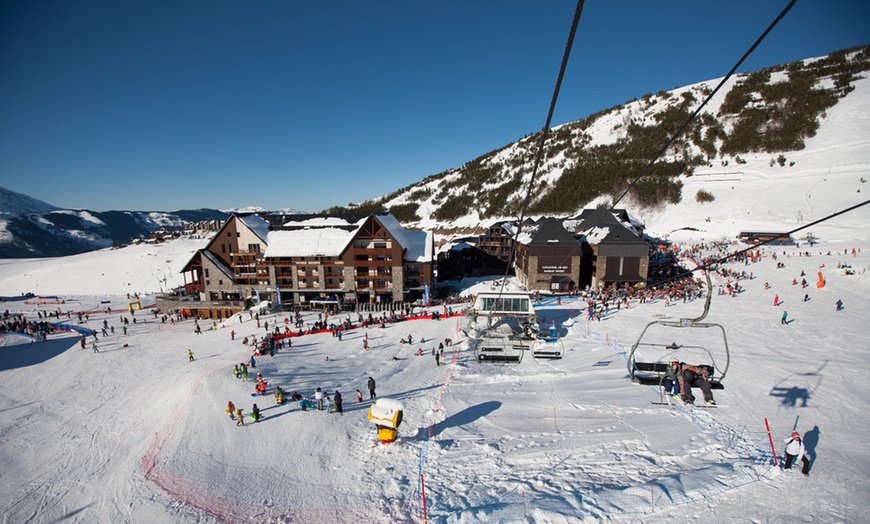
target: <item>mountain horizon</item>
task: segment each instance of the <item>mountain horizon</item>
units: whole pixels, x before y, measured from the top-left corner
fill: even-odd
[[[713,99],[693,124],[621,204],[645,222],[680,217],[685,220],[668,226],[673,230],[703,226],[713,220],[735,220],[709,213],[716,198],[759,198],[752,184],[759,176],[788,175],[802,191],[824,192],[818,176],[851,176],[857,193],[864,181],[844,160],[856,154],[866,156],[870,143],[859,138],[867,135],[863,107],[870,94],[865,72],[870,68],[870,49],[866,46],[734,76]],[[572,216],[585,207],[608,206],[670,136],[669,128],[676,129],[719,81],[715,79],[649,95],[551,129],[528,215]],[[452,237],[478,233],[495,221],[515,219],[526,194],[539,133],[531,135],[442,173],[436,174],[377,199],[326,209],[324,213],[389,211],[406,227],[434,230],[444,242]],[[222,210],[205,209],[171,212],[62,210],[33,198],[0,188],[0,258],[67,255],[105,247],[143,237],[165,226],[179,228],[182,223],[225,219],[231,213],[262,213],[266,209],[255,205]],[[802,202],[790,202],[789,220],[795,223],[817,217],[805,196]],[[838,146],[827,137],[852,136],[845,146]],[[840,115],[843,103],[858,108],[856,114]],[[772,201],[767,196],[759,201],[759,207]]]

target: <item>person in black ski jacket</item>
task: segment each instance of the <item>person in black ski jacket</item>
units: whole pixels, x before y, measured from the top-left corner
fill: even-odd
[[[374,399],[376,397],[375,388],[376,386],[375,381],[370,375],[368,378],[367,384],[370,394],[370,399]]]
[[[708,380],[709,370],[703,366],[692,366],[681,362],[681,368],[683,380],[682,387],[683,391],[682,394],[684,402],[690,404],[694,403],[694,397],[691,391],[692,387],[697,387],[702,390],[705,402],[709,405],[716,405],[712,393],[710,380]]]
[[[342,397],[339,391],[337,390],[336,390],[333,397],[334,409],[336,413],[342,413]]]

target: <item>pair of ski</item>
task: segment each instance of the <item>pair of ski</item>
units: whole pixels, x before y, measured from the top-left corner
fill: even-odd
[[[673,397],[673,402],[672,400],[672,396],[668,394],[663,394],[663,400],[658,402],[651,402],[651,404],[656,405],[667,405],[672,407],[675,405],[681,405],[686,407],[709,408],[716,408],[720,406],[717,404],[709,404],[705,403],[701,404],[687,403],[683,401],[677,397]]]

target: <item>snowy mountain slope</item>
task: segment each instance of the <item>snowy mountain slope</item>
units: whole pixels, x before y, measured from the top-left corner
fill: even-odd
[[[147,238],[150,233],[163,229],[180,230],[185,223],[225,219],[228,214],[215,210],[182,210],[171,212],[112,211],[98,212],[79,209],[71,210],[61,209],[0,187],[0,258],[13,258],[69,255],[108,247],[117,244],[122,244],[136,238]]]
[[[0,188],[0,213],[7,215],[25,215],[33,213],[45,213],[53,211],[57,209],[56,207],[44,202],[22,194]]]
[[[667,224],[672,229],[703,226],[707,219],[729,221],[729,216],[710,216],[711,206],[694,211],[699,189],[732,198],[772,200],[755,192],[757,176],[782,178],[782,190],[794,187],[802,200],[787,200],[792,215],[818,216],[821,206],[813,206],[806,192],[811,190],[822,200],[827,186],[810,182],[822,180],[819,170],[830,168],[829,176],[854,178],[856,195],[861,178],[853,176],[868,159],[866,99],[870,96],[870,84],[866,82],[867,52],[864,48],[854,63],[854,74],[840,71],[832,55],[732,78],[711,100],[700,116],[653,169],[669,176],[667,185],[657,186],[654,178],[643,179],[620,207],[630,207],[634,213],[651,221],[666,216],[686,218],[678,224]],[[711,80],[673,90],[646,96],[581,120],[555,127],[548,140],[531,203],[530,216],[576,214],[581,208],[609,205],[625,184],[635,177],[720,80]],[[534,135],[375,201],[387,209],[395,209],[405,225],[437,230],[445,236],[479,231],[497,220],[515,219],[526,193],[539,136]],[[828,101],[804,113],[787,108],[806,105],[795,92]],[[849,136],[847,143],[832,148],[825,136]],[[794,148],[776,149],[778,143],[796,144]],[[847,158],[852,167],[841,166],[839,157]],[[584,195],[577,205],[572,203],[573,194]],[[620,178],[615,191],[607,185]],[[560,210],[540,211],[545,205]],[[769,118],[767,126],[755,120]],[[805,83],[808,77],[814,78],[815,85]],[[737,235],[737,227],[727,233]]]

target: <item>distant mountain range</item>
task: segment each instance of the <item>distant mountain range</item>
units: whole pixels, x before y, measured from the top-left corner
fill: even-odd
[[[200,209],[169,212],[141,211],[91,211],[83,209],[61,209],[40,200],[0,187],[0,258],[28,258],[65,256],[123,244],[139,238],[147,238],[153,233],[161,230],[181,231],[186,225],[225,220],[233,210]]]

